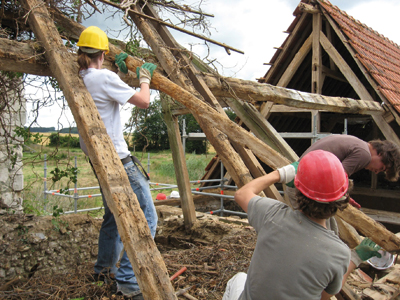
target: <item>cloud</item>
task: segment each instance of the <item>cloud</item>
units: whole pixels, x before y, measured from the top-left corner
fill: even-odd
[[[293,13],[300,0],[255,0],[251,1],[243,0],[204,0],[202,8],[204,12],[212,14],[216,17],[209,19],[212,25],[210,38],[214,40],[245,52],[244,55],[231,51],[231,55],[227,54],[224,48],[211,44],[209,49],[204,45],[204,41],[171,29],[171,33],[181,45],[190,48],[202,58],[206,57],[210,60],[217,59],[214,63],[221,75],[234,77],[249,80],[253,80],[264,76],[270,67],[262,64],[268,63],[276,51],[275,47],[280,47],[287,36],[283,31],[287,30],[294,18]],[[383,0],[379,1],[373,0],[331,0],[332,4],[337,6],[352,16],[393,41],[400,44],[400,38],[398,34],[399,21],[397,14],[400,10],[400,2],[396,0]],[[122,20],[117,18],[111,19],[99,14],[85,22],[84,26],[95,25],[107,31],[110,36],[114,35],[117,30],[125,26]],[[50,116],[54,116],[54,111],[47,113],[43,107],[39,117],[39,124],[56,124],[58,119],[52,120]],[[123,123],[129,118],[129,112],[123,111]],[[124,35],[117,38],[123,39]],[[64,126],[68,126],[67,122]]]
[[[392,0],[388,0],[384,1],[370,1],[366,3],[360,2],[345,12],[366,25],[399,45],[400,43],[400,37],[398,31],[399,31],[400,23],[398,16],[398,12],[400,11],[400,2]]]

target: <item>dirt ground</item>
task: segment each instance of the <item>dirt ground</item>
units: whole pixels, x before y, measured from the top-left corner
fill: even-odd
[[[189,233],[185,231],[183,218],[175,216],[167,218],[162,225],[158,227],[155,241],[163,257],[170,277],[186,266],[186,270],[171,281],[176,292],[186,288],[188,294],[198,300],[209,299],[222,299],[227,281],[238,272],[246,272],[252,256],[256,242],[256,234],[252,226],[226,223],[214,216],[208,215],[198,216],[198,221]],[[41,299],[59,299],[82,300],[86,299],[115,300],[122,300],[124,297],[112,295],[111,290],[111,285],[100,282],[94,282],[92,277],[93,263],[80,264],[72,273],[48,276],[36,274],[30,278],[18,279],[0,287],[0,299]],[[350,275],[346,283],[353,291],[354,298],[348,298],[343,295],[336,295],[336,300],[349,299],[393,299],[391,298],[378,298],[382,296],[378,291],[382,290],[384,282],[376,281],[389,273],[395,276],[388,282],[396,291],[400,289],[400,266],[397,261],[393,268],[383,271],[379,271],[365,264]],[[177,299],[189,299],[181,294]],[[365,295],[368,291],[378,297]],[[375,289],[371,289],[375,284]]]
[[[221,299],[225,289],[227,281],[235,274],[240,271],[246,272],[255,246],[256,236],[254,229],[248,226],[227,224],[208,217],[199,220],[190,232],[185,232],[182,218],[173,217],[162,226],[158,228],[156,243],[163,257],[170,276],[185,267],[188,269],[172,281],[175,292],[181,289],[190,288],[187,293],[198,299]],[[105,284],[91,280],[93,264],[87,263],[78,267],[73,274],[54,276],[33,276],[29,279],[18,280],[8,285],[6,290],[0,292],[0,299],[71,299],[75,300],[92,299],[123,299],[123,297],[111,296],[110,285]],[[188,299],[181,295],[177,299]]]

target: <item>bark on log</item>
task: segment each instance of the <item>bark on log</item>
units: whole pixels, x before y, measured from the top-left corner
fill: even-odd
[[[77,74],[78,68],[74,61],[68,60],[70,56],[66,55],[67,51],[52,20],[49,15],[44,2],[36,0],[23,0],[22,2],[28,12],[28,20],[36,36],[41,42],[46,51],[45,55],[53,75],[55,76],[67,100],[79,129],[80,134],[83,138],[88,149],[90,158],[96,171],[108,204],[115,218],[122,241],[130,259],[140,287],[145,299],[177,299],[168,277],[168,273],[162,258],[151,236],[146,220],[135,195],[132,190],[128,178],[112,143],[109,137],[95,105],[83,82]]]
[[[400,239],[394,234],[385,228],[384,226],[367,216],[362,212],[350,205],[344,210],[336,212],[338,216],[345,221],[351,225],[364,236],[369,238],[373,241],[379,245],[384,249],[392,253],[400,253]]]
[[[369,114],[382,114],[385,112],[378,102],[358,100],[347,98],[331,97],[301,92],[245,80],[225,77],[220,77],[211,74],[201,73],[205,81],[213,94],[218,98],[229,98],[236,97],[250,102],[259,101],[269,101],[287,106],[308,109],[316,109],[340,113]],[[34,75],[49,75],[52,73],[42,65],[43,57],[34,51],[29,49],[29,47],[18,42],[0,39],[0,65],[1,70],[33,74]],[[83,26],[70,20],[63,20],[63,23],[69,22],[74,32],[83,30]],[[137,64],[140,65],[141,61],[137,59]],[[20,48],[24,51],[14,51]],[[7,47],[7,43],[11,45]],[[35,56],[35,60],[31,59]],[[9,63],[8,59],[12,60]]]

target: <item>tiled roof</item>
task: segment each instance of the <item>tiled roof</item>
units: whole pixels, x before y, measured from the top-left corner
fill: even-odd
[[[362,63],[366,70],[375,81],[378,89],[395,108],[400,113],[400,47],[396,44],[377,32],[348,15],[343,11],[326,0],[317,0],[321,5],[334,20],[345,35],[354,51],[357,59]]]

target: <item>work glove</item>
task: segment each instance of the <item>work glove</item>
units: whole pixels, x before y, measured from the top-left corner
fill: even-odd
[[[128,69],[126,65],[125,60],[128,56],[128,54],[121,52],[121,53],[116,55],[115,58],[115,63],[118,67],[121,72],[125,74],[129,73],[128,72]]]
[[[361,205],[354,200],[355,199],[350,198],[349,203],[350,204],[354,207],[358,209],[362,208],[361,207]]]
[[[383,257],[382,256],[378,251],[382,248],[381,247],[368,238],[364,238],[362,242],[352,251],[352,255],[351,259],[356,266],[357,266],[362,262],[367,260],[375,256],[379,258]]]
[[[150,63],[144,63],[141,67],[137,67],[136,71],[138,79],[139,79],[139,83],[145,83],[150,84],[150,83],[154,70],[158,67],[154,64]]]
[[[285,183],[287,186],[294,187],[294,179],[297,172],[297,168],[299,163],[298,161],[295,162],[289,165],[287,165],[281,168],[278,168],[277,171],[279,172],[280,178],[279,182],[281,183]]]

